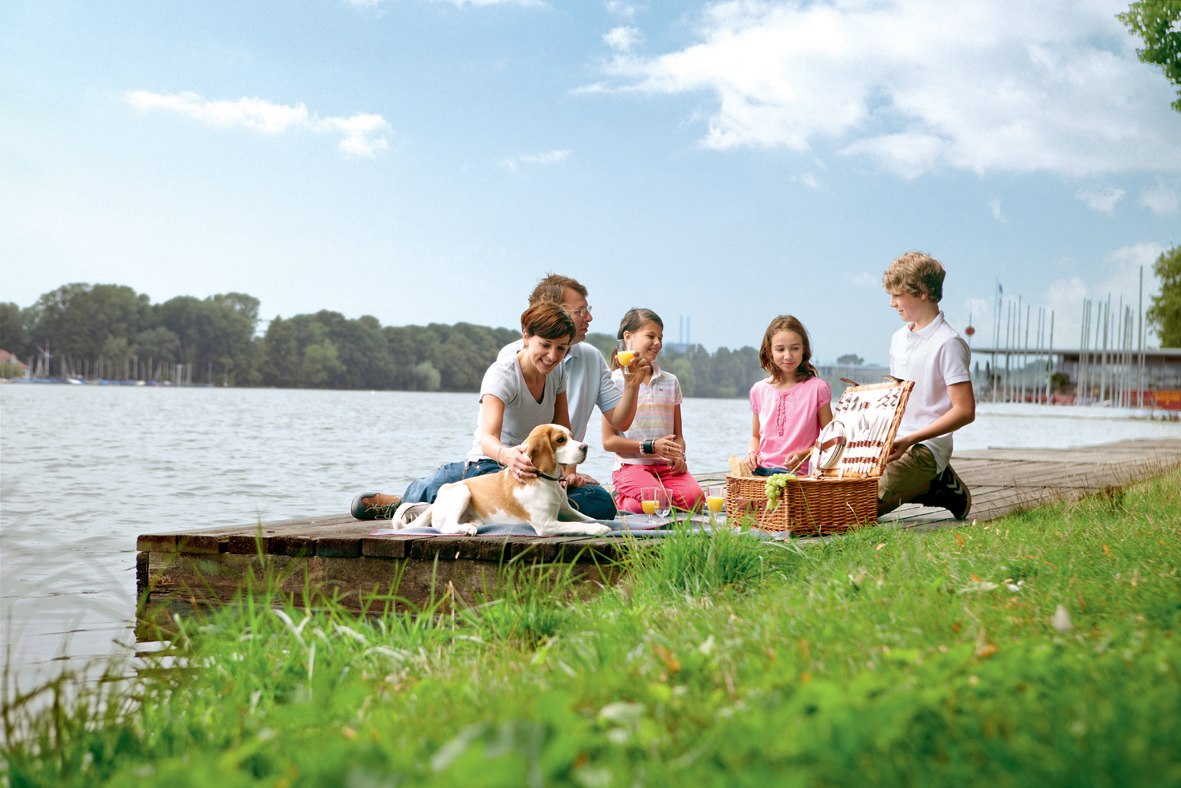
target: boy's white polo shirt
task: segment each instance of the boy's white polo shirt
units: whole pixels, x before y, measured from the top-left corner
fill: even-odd
[[[946,322],[941,310],[928,326],[912,331],[910,325],[903,326],[892,336],[890,352],[891,374],[896,377],[915,382],[898,430],[898,435],[905,435],[925,427],[950,410],[951,402],[948,386],[970,381],[970,349],[957,331]],[[952,432],[920,442],[931,450],[940,474],[949,463],[953,448]]]

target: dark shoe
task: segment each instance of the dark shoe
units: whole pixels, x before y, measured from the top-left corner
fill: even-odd
[[[376,492],[368,492],[358,496],[351,502],[350,511],[353,517],[358,520],[367,520],[390,519],[401,501],[399,496],[386,495]],[[370,499],[378,496],[388,499],[389,503],[379,504],[372,504]]]
[[[963,480],[957,475],[949,464],[942,473],[932,482],[930,491],[926,494],[917,498],[915,502],[948,509],[955,519],[961,520],[965,519],[971,508],[972,501],[970,492]]]

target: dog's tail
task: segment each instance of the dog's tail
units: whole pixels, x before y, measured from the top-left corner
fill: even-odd
[[[391,528],[396,529],[402,529],[412,527],[423,527],[431,525],[431,505],[423,502],[403,502],[397,508],[391,520]]]

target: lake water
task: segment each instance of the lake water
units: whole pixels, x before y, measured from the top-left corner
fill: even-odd
[[[353,495],[371,488],[400,493],[408,482],[445,461],[460,459],[470,446],[477,405],[475,394],[0,385],[0,635],[4,674],[25,688],[66,668],[80,669],[96,659],[134,646],[135,542],[138,533],[211,527],[346,512]],[[1181,437],[1180,423],[1153,421],[1115,410],[1015,405],[981,405],[976,423],[957,434],[956,449],[1090,445],[1128,438]],[[745,400],[689,399],[682,406],[691,472],[724,471],[729,455],[744,451],[750,418]],[[600,450],[597,419],[588,435],[593,454],[583,470],[608,482],[611,459]]]

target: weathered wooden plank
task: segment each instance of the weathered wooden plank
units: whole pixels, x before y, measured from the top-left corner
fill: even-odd
[[[269,555],[282,556],[308,557],[315,555],[315,539],[305,534],[278,534],[270,538],[267,551]]]
[[[407,557],[409,553],[409,545],[415,540],[409,535],[388,535],[384,536],[366,536],[361,539],[361,552],[363,556],[386,558],[400,558]]]
[[[503,566],[497,563],[465,559],[450,561],[420,561],[381,559],[364,556],[357,558],[312,557],[305,559],[279,555],[251,556],[222,554],[200,557],[190,554],[161,553],[148,555],[147,563],[153,567],[146,585],[151,591],[151,603],[156,606],[179,602],[195,607],[234,600],[244,587],[243,578],[251,578],[257,585],[264,576],[274,577],[273,591],[301,605],[309,589],[322,598],[333,598],[350,609],[363,610],[399,609],[422,610],[441,603],[448,606],[474,604],[494,597],[503,584]],[[579,563],[570,568],[576,580],[604,587],[615,579],[609,568]]]
[[[409,558],[416,560],[427,560],[442,559],[457,560],[462,559],[500,562],[509,559],[512,553],[510,537],[491,538],[487,537],[468,538],[461,536],[429,536],[416,539],[409,543]]]
[[[142,534],[137,537],[136,546],[137,551],[144,552],[175,552],[176,548],[176,532],[168,532],[170,533],[152,534]]]

